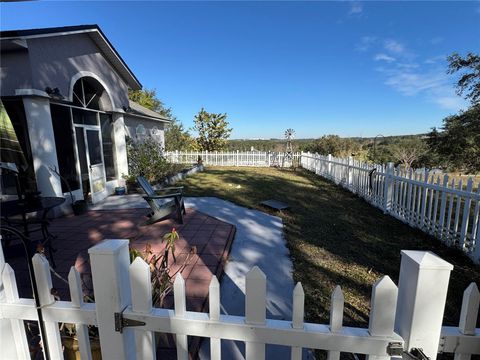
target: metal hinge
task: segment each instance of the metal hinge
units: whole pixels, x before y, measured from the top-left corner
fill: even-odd
[[[402,356],[404,350],[403,345],[401,342],[390,342],[387,347],[387,351],[386,351],[389,356]]]
[[[122,333],[124,328],[127,327],[131,327],[142,326],[146,325],[146,323],[141,321],[130,319],[123,317],[123,311],[121,312],[115,312],[114,315],[115,327],[115,331],[118,332]]]
[[[441,336],[440,339],[439,344],[438,353],[443,353],[443,351],[445,344],[446,341],[445,336]]]
[[[403,356],[403,359],[408,360],[430,360],[430,358],[426,356],[426,355],[421,348],[413,348],[409,351],[411,352],[405,352]]]

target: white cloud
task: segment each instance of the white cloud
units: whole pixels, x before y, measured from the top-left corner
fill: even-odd
[[[368,36],[361,38],[355,49],[360,52],[368,52],[376,50],[372,58],[377,63],[375,70],[383,75],[385,84],[404,96],[419,97],[427,101],[438,105],[439,107],[453,111],[457,111],[466,107],[466,101],[460,97],[455,93],[454,80],[451,75],[446,73],[445,54],[423,59],[419,55],[404,44],[394,39],[385,39]]]
[[[367,51],[376,43],[377,39],[376,37],[372,36],[365,36],[361,38],[359,43],[356,44],[355,49],[356,51],[361,52],[365,52]]]
[[[363,6],[360,2],[356,1],[352,1],[350,4],[350,8],[349,15],[358,15],[362,13],[363,11]]]
[[[444,86],[445,78],[444,74],[430,73],[425,74],[423,73],[417,73],[408,71],[396,70],[391,70],[385,83],[391,86],[398,91],[407,96],[412,96],[424,91],[434,89],[440,86]]]
[[[397,60],[395,58],[390,56],[383,53],[379,53],[374,56],[374,60],[376,61],[380,61],[393,62]]]
[[[401,54],[405,52],[405,46],[399,42],[395,40],[389,39],[384,42],[384,48],[388,51],[395,54]]]
[[[440,55],[436,56],[429,58],[424,61],[425,64],[437,64],[439,62],[445,61],[446,59],[446,55]]]
[[[391,68],[379,70],[386,75],[385,83],[397,91],[406,96],[423,96],[426,100],[434,103],[445,109],[457,111],[465,106],[465,101],[455,93],[451,77],[445,73],[445,70],[441,67],[429,68],[431,69],[419,68],[414,71],[411,69],[403,69],[396,67],[389,67]]]
[[[460,109],[465,108],[465,100],[456,95],[452,95],[450,96],[446,96],[436,97],[432,99],[434,103],[436,103],[441,107],[445,109],[456,111]]]
[[[414,69],[419,68],[419,65],[416,63],[411,62],[407,63],[397,63],[397,67],[403,69]]]

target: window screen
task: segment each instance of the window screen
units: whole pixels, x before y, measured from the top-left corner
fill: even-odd
[[[62,190],[65,194],[69,190],[65,181],[66,180],[72,191],[80,188],[79,179],[79,174],[77,173],[75,151],[75,144],[71,122],[70,108],[62,106],[51,104],[51,112],[54,134],[57,157],[59,168],[59,173],[65,180],[62,180]]]
[[[110,180],[116,179],[116,172],[113,151],[113,125],[111,121],[112,117],[108,114],[100,114],[100,119],[102,139],[104,161],[107,181]]]

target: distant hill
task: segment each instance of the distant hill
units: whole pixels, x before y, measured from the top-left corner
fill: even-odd
[[[249,151],[252,149],[259,151],[285,151],[286,141],[285,139],[270,138],[272,139],[236,139],[228,140],[227,149],[231,151]],[[400,139],[415,137],[426,137],[426,134],[416,134],[414,135],[377,136],[375,137],[358,137],[342,138],[347,139],[357,142],[362,146],[368,145],[373,143],[376,138],[377,144],[387,144]],[[292,140],[292,144],[295,151],[301,151],[309,147],[309,145],[314,143],[316,139],[314,138],[305,138],[303,139],[296,139]]]

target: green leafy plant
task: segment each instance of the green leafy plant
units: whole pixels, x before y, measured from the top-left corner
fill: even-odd
[[[127,155],[128,159],[129,175],[124,177],[130,186],[134,184],[138,176],[144,176],[150,183],[157,183],[162,181],[168,176],[180,171],[183,167],[182,165],[169,163],[163,154],[163,149],[159,143],[149,136],[142,141],[135,142],[131,139],[127,139]]]
[[[155,253],[152,249],[151,244],[146,244],[144,252],[130,247],[130,261],[132,262],[138,257],[142,258],[150,267],[152,288],[152,301],[155,306],[163,307],[165,298],[171,291],[173,287],[173,282],[176,275],[182,272],[189,263],[192,256],[196,254],[196,247],[192,247],[186,257],[181,264],[177,264],[177,259],[175,255],[175,243],[180,236],[174,227],[170,232],[164,235],[161,242],[166,244],[163,253]]]

